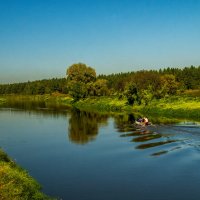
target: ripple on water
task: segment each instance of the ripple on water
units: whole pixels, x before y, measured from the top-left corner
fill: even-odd
[[[121,134],[120,137],[130,137],[132,142],[136,144],[139,143],[139,144],[135,146],[135,149],[142,150],[149,149],[149,152],[151,156],[158,156],[165,155],[169,153],[177,151],[183,149],[195,151],[200,151],[200,127],[199,123],[188,123],[184,122],[179,124],[173,125],[161,126],[143,128],[139,129],[141,130],[134,131],[130,133]],[[150,151],[150,149],[155,149],[155,152]]]
[[[132,127],[133,130],[131,132],[127,131],[127,126],[124,130],[121,125],[121,128],[119,132],[127,132],[122,134],[121,133],[120,137],[131,138],[131,142],[135,144],[136,144],[135,149],[140,150],[145,150],[149,149],[148,151],[151,156],[159,156],[167,154],[181,149],[184,142],[186,143],[187,138],[181,136],[176,132],[178,131],[173,132],[173,125],[171,130],[169,126],[163,127],[157,126],[156,128],[142,127],[140,129],[136,127]],[[152,153],[152,150],[156,152]]]

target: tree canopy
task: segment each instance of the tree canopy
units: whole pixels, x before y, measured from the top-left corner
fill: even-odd
[[[96,79],[96,73],[94,69],[82,63],[77,63],[79,64],[74,64],[70,66],[67,70],[67,84],[69,93],[72,95],[75,101],[81,99],[79,98],[84,98],[88,96],[101,96],[107,94],[107,81],[103,79]]]

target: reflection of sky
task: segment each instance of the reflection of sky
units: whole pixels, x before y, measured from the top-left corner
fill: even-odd
[[[83,0],[61,0],[57,1],[51,0],[27,0],[11,0],[0,2],[0,67],[1,71],[0,78],[0,82],[19,81],[23,81],[54,77],[65,77],[66,67],[76,62],[83,62],[96,68],[97,73],[111,73],[137,70],[141,68],[177,67],[181,66],[198,65],[200,62],[198,53],[200,50],[199,42],[200,28],[199,24],[200,18],[200,1],[196,0],[161,0],[155,1],[145,0],[141,1],[135,0]]]

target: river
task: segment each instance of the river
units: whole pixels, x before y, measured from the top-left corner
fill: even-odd
[[[135,118],[134,114],[113,116],[86,112],[82,112],[78,110],[70,110],[64,107],[54,106],[47,106],[43,102],[35,104],[25,103],[6,105],[1,106],[0,111],[0,145],[16,162],[30,173],[42,186],[45,193],[51,196],[58,197],[64,200],[196,200],[200,199],[200,127],[198,123],[184,120],[177,123],[156,123],[152,126],[145,128],[136,127],[133,125]]]

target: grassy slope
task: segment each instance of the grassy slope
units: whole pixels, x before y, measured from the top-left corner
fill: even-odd
[[[79,101],[73,104],[76,108],[83,110],[90,111],[107,112],[130,112],[132,111],[132,107],[127,105],[125,100],[124,99],[120,100],[116,97],[97,97],[93,98],[87,98],[83,100],[79,100]]]
[[[14,162],[0,149],[0,199],[5,200],[13,199],[14,200],[30,200],[28,199],[37,200],[45,200],[50,199],[49,197],[44,194],[40,191],[41,189],[40,185],[31,177],[30,177],[26,171],[21,168]]]
[[[200,98],[198,97],[185,97],[178,96],[174,97],[171,97],[159,100],[155,100],[151,102],[148,106],[136,106],[135,109],[138,110],[143,113],[148,113],[146,114],[157,116],[174,117],[181,118],[196,119],[200,120]]]
[[[154,100],[150,102],[148,106],[141,105],[128,106],[126,100],[124,99],[119,100],[117,97],[108,97],[88,98],[77,102],[73,105],[76,107],[83,110],[103,112],[116,112],[120,113],[125,112],[130,112],[141,113],[144,115],[153,116],[159,118],[157,117],[178,118],[184,118],[200,120],[200,97],[189,96],[185,96],[181,95],[183,96],[172,96],[164,99],[158,100]]]
[[[103,97],[87,98],[74,103],[72,98],[66,95],[64,95],[57,93],[50,95],[42,95],[28,96],[18,95],[3,97],[7,99],[10,98],[14,99],[17,101],[23,100],[38,101],[45,101],[47,106],[51,104],[58,105],[63,105],[71,107],[75,107],[79,109],[87,111],[104,112],[113,112],[117,113],[130,112],[134,112],[141,113],[145,115],[151,115],[157,117],[164,116],[170,118],[174,117],[175,118],[183,118],[200,119],[200,97],[195,97],[191,95],[189,96],[179,96],[169,97],[164,99],[158,100],[154,100],[150,102],[148,106],[140,105],[141,106],[136,105],[132,106],[127,105],[126,99],[120,99],[120,100],[116,97]]]
[[[0,98],[0,104],[4,103],[5,101],[5,99],[4,98]]]

